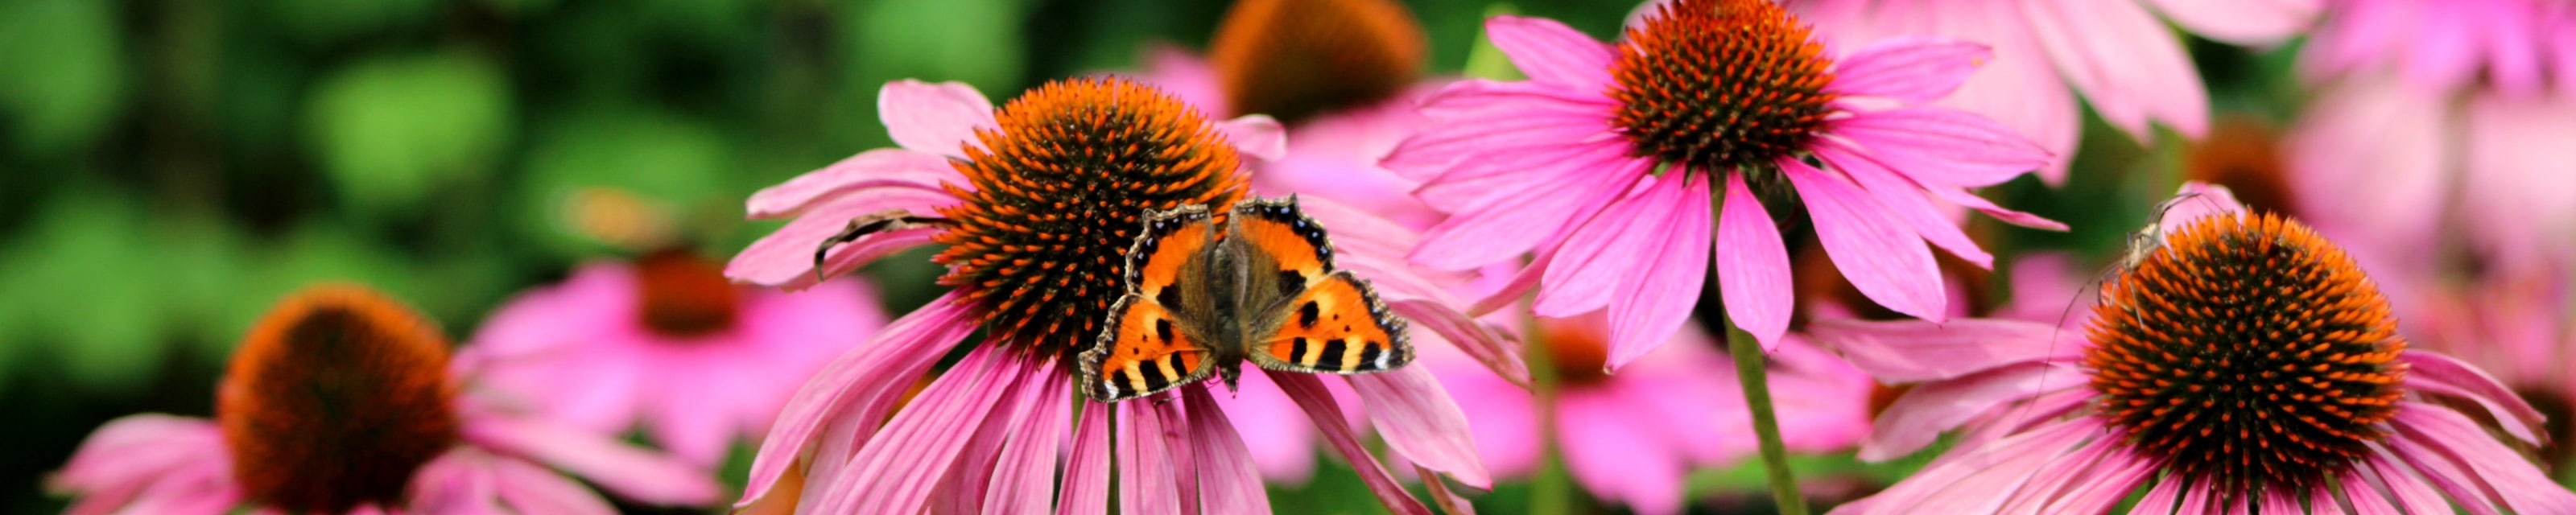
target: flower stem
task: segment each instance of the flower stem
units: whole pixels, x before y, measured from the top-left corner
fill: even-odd
[[[1790,467],[1768,388],[1764,353],[1759,343],[1735,325],[1730,317],[1723,320],[1727,341],[1747,405],[1750,410],[1761,456],[1769,476],[1772,492],[1780,514],[1787,515],[1805,515],[1809,513]]]
[[[1542,444],[1542,463],[1532,480],[1529,513],[1533,515],[1566,515],[1574,512],[1574,489],[1560,453],[1560,436],[1555,429],[1557,412],[1555,408],[1558,377],[1544,337],[1533,322],[1523,329],[1525,348],[1524,355],[1531,374],[1536,417]]]

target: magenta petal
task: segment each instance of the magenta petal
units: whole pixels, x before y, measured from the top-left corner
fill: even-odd
[[[1665,343],[1687,323],[1693,306],[1697,303],[1709,273],[1712,230],[1710,178],[1673,177],[1678,184],[1657,184],[1643,201],[1672,205],[1671,215],[1648,228],[1661,238],[1661,250],[1642,253],[1638,262],[1647,267],[1636,276],[1620,282],[1609,310],[1611,329],[1607,368],[1618,369]]]
[[[870,192],[827,204],[803,215],[747,247],[727,264],[725,275],[734,281],[799,290],[810,287],[818,282],[815,270],[815,252],[823,241],[845,230],[851,220],[880,213],[885,204],[869,201],[881,196]],[[831,248],[823,265],[824,276],[845,273],[887,255],[926,244],[942,229],[924,226],[877,232]],[[934,206],[951,200],[943,194],[905,193],[911,199],[895,199],[891,202],[918,206],[916,213],[925,213]]]
[[[981,502],[983,510],[996,513],[1042,513],[1048,511],[1055,475],[1055,465],[1073,404],[1064,401],[1072,396],[1071,383],[1049,379],[1053,374],[1051,361],[1028,370],[1037,377],[1023,380],[1022,391],[1013,397],[1015,405],[1002,408],[1015,413],[1001,448],[998,463],[989,471],[968,470],[959,472],[989,474]]]
[[[66,465],[46,480],[50,489],[81,492],[85,501],[91,497],[116,497],[101,493],[150,482],[156,478],[196,464],[213,464],[229,473],[229,456],[220,427],[210,420],[159,414],[136,414],[114,419],[93,431],[77,448]]]
[[[1857,457],[1867,461],[1881,461],[1905,456],[1932,444],[1944,432],[1987,415],[1999,407],[2036,395],[2079,386],[2088,380],[2088,376],[2071,366],[2025,363],[1984,371],[1955,379],[1926,383],[1907,391],[1877,415],[1868,437],[1862,444]],[[2028,416],[2029,407],[2013,406],[1996,415],[2004,417]]]
[[[1344,458],[1389,511],[1402,515],[1430,515],[1429,509],[1411,496],[1404,488],[1359,441],[1332,395],[1319,378],[1310,374],[1263,370],[1265,374],[1304,410],[1336,452]]]
[[[2167,477],[2149,489],[2145,495],[2134,505],[2133,510],[2141,513],[2160,514],[2176,513],[2174,508],[2180,500],[2183,485],[2188,481],[2181,477]]]
[[[1833,347],[1856,367],[1887,383],[1907,383],[1948,379],[2012,364],[2044,360],[2063,360],[2078,357],[2084,348],[2081,330],[2067,331],[2047,324],[1995,319],[1960,319],[1941,324],[1919,321],[1862,321],[1858,320],[1818,320],[1807,329],[1814,341]]]
[[[1629,404],[1609,401],[1607,397],[1597,395],[1581,399],[1570,395],[1559,403],[1558,432],[1566,436],[1559,443],[1567,471],[1588,490],[1627,505],[1640,515],[1667,515],[1679,513],[1684,495],[1684,479],[1688,466],[1679,450],[1668,447],[1663,427],[1633,423],[1639,416],[1628,412]]]
[[[468,448],[457,448],[441,454],[423,465],[413,473],[408,489],[407,509],[411,512],[445,514],[504,514],[498,505],[498,488],[490,466],[496,458],[486,453]]]
[[[1121,514],[1172,515],[1182,513],[1180,501],[1183,491],[1176,483],[1183,478],[1173,455],[1176,451],[1164,434],[1181,432],[1183,428],[1166,426],[1187,423],[1183,420],[1166,420],[1155,404],[1169,399],[1146,399],[1141,401],[1120,403],[1113,406],[1120,417],[1118,429],[1115,433],[1119,492],[1118,500]]]
[[[1969,449],[1958,450],[1873,497],[1870,513],[1998,513],[2003,502],[2011,498],[2007,493],[2016,491],[2029,481],[2045,465],[2102,431],[2100,424],[2078,419],[2019,434]]]
[[[957,172],[947,158],[939,155],[900,149],[875,149],[861,153],[754,193],[745,203],[749,219],[773,219],[795,216],[821,203],[837,200],[854,192],[874,190],[894,190],[858,209],[867,212],[901,209],[914,210],[926,195],[950,197],[942,187],[943,183],[964,183],[964,177]],[[952,199],[932,204],[956,202]]]
[[[925,507],[940,479],[955,465],[984,423],[991,421],[996,399],[1001,399],[1021,380],[1049,380],[1048,373],[1022,375],[1031,365],[1010,355],[1015,351],[983,345],[932,383],[874,434],[869,436],[849,465],[836,477],[809,479],[809,488],[820,487],[831,493],[814,510],[821,513],[917,513]]]
[[[1521,354],[1521,345],[1502,332],[1452,308],[1423,300],[1404,300],[1390,302],[1392,310],[1411,321],[1416,328],[1429,330],[1441,336],[1459,350],[1513,384],[1526,389],[1530,383],[1527,366]]]
[[[2277,43],[2308,29],[2324,6],[2321,0],[2151,0],[2167,18],[2193,33],[2237,45],[2256,46]]]
[[[498,499],[518,513],[536,513],[578,515],[588,514],[611,515],[618,513],[616,509],[586,487],[545,468],[523,461],[508,459],[495,459],[490,462],[491,472]]]
[[[1850,184],[1794,159],[1781,159],[1778,163],[1805,203],[1819,241],[1841,274],[1866,297],[1896,312],[1936,322],[1946,320],[1946,298],[1937,265],[1920,236],[1897,222],[1887,209]]]
[[[1981,43],[1944,38],[1917,36],[1901,36],[1877,41],[1836,61],[1834,65],[1835,80],[1830,87],[1843,94],[1892,98],[1908,104],[1927,103],[1947,96],[1967,80],[1977,67],[1992,59],[1993,51]]]
[[[1072,442],[1072,454],[1065,466],[1063,485],[1056,507],[1056,515],[1103,515],[1107,510],[1111,446],[1108,434],[1108,420],[1113,409],[1108,405],[1086,399],[1081,402],[1082,410]]]
[[[1795,301],[1788,255],[1775,221],[1752,193],[1740,174],[1730,173],[1721,210],[1714,251],[1721,298],[1733,323],[1752,335],[1767,352],[1776,349],[1789,324]]]
[[[1978,187],[1997,184],[2048,165],[2052,155],[2011,128],[1987,118],[1959,110],[1936,107],[1907,107],[1856,114],[1852,117],[1828,122],[1830,132],[1849,139],[1892,169],[1927,185]]]
[[[912,151],[962,158],[964,146],[976,140],[975,129],[997,126],[991,102],[973,87],[958,82],[926,83],[916,80],[907,79],[890,82],[881,88],[877,106],[881,119],[893,140],[899,145]]]
[[[2105,120],[2136,138],[2153,138],[2147,127],[2150,119],[2163,121],[2188,137],[2197,138],[2206,131],[2208,104],[2206,89],[2182,47],[2171,31],[2135,2],[2023,3],[2025,17],[2047,56]]]
[[[708,476],[707,472],[678,459],[622,443],[609,437],[533,419],[516,419],[505,416],[469,417],[463,429],[463,439],[505,454],[528,457],[567,471],[622,497],[653,504],[690,505],[706,503],[717,499],[719,488]]]
[[[2171,206],[2167,208],[2157,222],[2163,231],[2177,232],[2201,218],[2216,215],[2233,215],[2245,211],[2246,207],[2234,197],[2231,191],[2224,187],[2191,180],[2180,187]]]
[[[1673,248],[1664,244],[1671,236],[1654,226],[1675,218],[1672,212],[1680,206],[1655,193],[1682,179],[1683,174],[1669,174],[1630,191],[1573,229],[1570,236],[1557,246],[1542,278],[1542,286],[1532,302],[1532,311],[1537,315],[1551,317],[1571,317],[1598,310],[1609,305],[1622,282],[1640,280],[1634,267],[1648,262],[1649,257]],[[1516,230],[1530,231],[1526,226]]]
[[[1598,182],[1559,185],[1555,187],[1528,187],[1505,196],[1491,199],[1472,209],[1456,212],[1448,219],[1424,233],[1422,245],[1410,255],[1414,262],[1442,270],[1463,270],[1515,258],[1537,247],[1561,228],[1592,217],[1594,211],[1589,206],[1620,195],[1642,174],[1643,167],[1634,165],[1595,178]]]
[[[1490,489],[1493,481],[1478,456],[1466,416],[1424,367],[1414,366],[1371,374],[1355,375],[1347,378],[1367,407],[1367,414],[1392,451],[1423,467],[1443,473],[1465,485],[1481,489]]]
[[[1271,511],[1259,472],[1245,441],[1205,388],[1184,388],[1182,394],[1188,416],[1188,440],[1193,448],[1203,512],[1217,514],[1242,513],[1266,513]]]
[[[2004,222],[2022,227],[2055,231],[2065,231],[2069,229],[2065,224],[2027,213],[2002,208],[1983,198],[1969,193],[1959,188],[1950,186],[1930,186],[1925,190],[1947,202],[1980,212]]]
[[[1930,243],[1982,268],[1992,269],[1993,257],[1978,247],[1952,219],[1941,212],[1918,184],[1883,167],[1878,162],[1855,156],[1838,144],[1819,145],[1816,152],[1837,170],[1843,172],[1922,237]]]
[[[1503,15],[1488,19],[1485,24],[1488,38],[1526,75],[1536,81],[1576,88],[1597,89],[1611,83],[1610,70],[1614,55],[1610,45],[1597,41],[1561,23],[1549,19]]]
[[[2410,456],[2410,460],[2441,459],[2430,455],[2435,454],[2466,466],[2470,481],[2485,484],[2512,513],[2576,513],[2576,493],[2559,486],[2518,453],[2492,438],[2474,421],[2454,411],[2426,405],[2418,405],[2401,410],[2392,424],[2401,435],[2391,441],[2396,453]],[[2474,499],[2454,498],[2456,502],[2471,503]]]
[[[2451,510],[2450,505],[2434,487],[2416,478],[2411,469],[2398,463],[2393,457],[2383,453],[2373,453],[2362,463],[2387,491],[2392,499],[2409,513],[2440,513]]]
[[[2443,354],[2418,350],[2407,350],[2403,356],[2409,368],[2403,380],[2406,388],[2432,394],[2469,400],[2486,409],[2504,431],[2520,440],[2537,445],[2542,441],[2537,432],[2546,417],[2501,383],[2481,370]]]
[[[1263,161],[1278,160],[1286,155],[1286,130],[1278,121],[1266,115],[1254,114],[1223,121],[1216,124],[1218,131],[1224,134],[1236,149],[1243,154]]]
[[[835,421],[863,421],[872,425],[894,410],[894,403],[943,356],[977,327],[972,305],[957,302],[963,297],[951,291],[888,325],[873,340],[834,359],[796,391],[769,427],[769,436],[760,442],[760,453],[751,461],[751,478],[736,506],[746,505],[763,495],[818,440],[826,441],[823,446],[866,439],[866,433],[818,439],[816,434]],[[847,459],[847,454],[818,451],[816,468],[824,468],[821,462]],[[822,491],[808,487],[809,494]]]

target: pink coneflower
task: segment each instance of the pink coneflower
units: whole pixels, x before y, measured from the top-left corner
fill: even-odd
[[[1153,84],[1212,113],[1227,115],[1266,114],[1276,117],[1288,128],[1287,150],[1279,159],[1251,162],[1253,192],[1266,195],[1322,196],[1413,227],[1427,227],[1441,216],[1409,194],[1420,183],[1381,168],[1377,162],[1426,122],[1413,107],[1446,81],[1421,81],[1427,42],[1419,23],[1400,2],[1385,0],[1241,0],[1232,6],[1215,32],[1206,58],[1163,45],[1150,49],[1138,80]]]
[[[1551,20],[1500,16],[1486,23],[1491,38],[1532,80],[1524,82],[1463,81],[1443,89],[1422,106],[1432,123],[1384,161],[1388,168],[1426,182],[1417,196],[1453,216],[1427,232],[1414,260],[1439,269],[1462,269],[1539,254],[1514,291],[1542,282],[1533,307],[1538,315],[1561,317],[1607,308],[1611,327],[1609,367],[1618,368],[1660,344],[1683,325],[1708,273],[1712,244],[1727,313],[1769,348],[1788,327],[1792,293],[1787,252],[1772,215],[1806,215],[1834,263],[1870,299],[1906,315],[1938,319],[1946,301],[1926,241],[1983,266],[1992,262],[1936,205],[1935,197],[2025,225],[2063,228],[2049,221],[1996,207],[1963,190],[2003,181],[2046,164],[2049,154],[1992,121],[1960,111],[1916,105],[1948,94],[1988,52],[1971,43],[1912,38],[1888,40],[1835,59],[1796,19],[1774,4],[1750,0],[1690,0],[1664,6],[1615,44],[1597,42]],[[1713,218],[1712,192],[1722,192],[1723,211]]]
[[[618,442],[614,436],[584,431],[500,409],[478,399],[451,370],[447,341],[432,324],[398,302],[361,286],[310,287],[281,303],[256,324],[235,355],[219,389],[215,421],[155,414],[130,415],[100,427],[49,482],[53,489],[79,496],[67,513],[228,513],[243,507],[271,513],[465,513],[501,510],[530,513],[616,513],[610,505],[581,484],[585,479],[633,500],[684,505],[715,501],[718,489],[699,468]],[[560,476],[553,468],[569,470],[581,480]]]
[[[1472,420],[1478,449],[1498,476],[1527,476],[1539,468],[1548,435],[1553,434],[1571,477],[1591,493],[1647,515],[1678,513],[1684,505],[1684,478],[1694,468],[1723,465],[1752,453],[1754,437],[1730,358],[1696,327],[1688,327],[1634,365],[1613,376],[1602,372],[1608,354],[1606,318],[1598,312],[1568,319],[1539,319],[1537,325],[1557,378],[1553,420],[1541,420],[1541,407],[1531,393],[1471,363],[1426,352],[1425,364],[1430,365]],[[1777,408],[1789,449],[1818,452],[1848,448],[1869,429],[1866,400],[1874,384],[1867,375],[1793,336],[1772,356],[1771,387],[1800,393],[1782,398]]]
[[[1149,87],[1111,78],[1059,81],[1031,91],[997,110],[966,85],[902,81],[886,85],[879,102],[887,127],[902,148],[870,151],[755,194],[748,202],[752,217],[796,219],[735,257],[726,274],[741,281],[801,288],[816,282],[815,249],[854,221],[879,229],[830,250],[820,275],[841,273],[896,250],[934,243],[947,245],[934,259],[950,268],[940,281],[954,289],[831,363],[791,399],[757,455],[743,505],[793,504],[804,513],[911,513],[923,510],[1098,513],[1105,508],[1113,448],[1123,513],[1175,513],[1185,505],[1221,514],[1268,511],[1245,444],[1205,387],[1180,388],[1175,395],[1113,405],[1074,399],[1071,358],[1091,344],[1122,282],[1125,259],[1147,210],[1192,205],[1227,206],[1244,194],[1242,155],[1275,156],[1280,146],[1278,125],[1260,117],[1210,123],[1193,107]],[[1428,374],[1415,367],[1349,378],[1388,447],[1421,467],[1475,487],[1488,484],[1457,409]],[[1341,264],[1374,282],[1393,310],[1478,352],[1507,353],[1506,346],[1387,261],[1376,225],[1321,218],[1329,226]],[[1294,373],[1270,375],[1393,510],[1418,513],[1422,509],[1359,443],[1318,377]],[[904,390],[979,327],[988,337],[897,411]],[[788,477],[804,478],[795,498],[770,495]],[[1057,467],[1058,447],[1069,436],[1070,460]]]
[[[816,292],[796,295],[732,285],[723,277],[721,265],[684,250],[662,250],[631,262],[584,265],[563,283],[523,293],[498,309],[473,337],[458,359],[480,363],[482,382],[523,402],[536,412],[601,432],[620,433],[641,424],[655,443],[702,466],[718,466],[739,436],[760,434],[804,380],[850,344],[866,341],[887,319],[861,281],[848,281],[819,286]]]
[[[2311,76],[2323,78],[2373,72],[2393,72],[2413,86],[2442,93],[2471,88],[2490,88],[2516,96],[2540,93],[2554,80],[2563,93],[2576,95],[2576,5],[2554,0],[2324,0],[2330,8],[2301,55],[2301,65]]]
[[[1918,473],[1876,496],[1843,506],[1836,513],[2100,513],[2144,488],[2135,510],[2146,513],[2325,512],[2450,513],[2453,503],[2477,513],[2568,513],[2576,509],[2576,495],[2552,483],[2515,447],[2542,443],[2539,414],[2482,372],[2444,355],[2407,349],[2385,297],[2344,252],[2303,225],[2277,216],[2223,211],[2198,217],[2187,214],[2139,259],[2105,283],[2090,326],[2081,332],[2015,320],[1955,320],[1950,323],[1822,321],[1812,326],[1813,335],[1883,381],[1916,384],[1880,415],[1862,457],[1882,459],[1921,450],[1945,430],[1966,429],[1956,446]]]
[[[2522,270],[2576,258],[2576,203],[2576,188],[2566,187],[2566,162],[2576,162],[2576,147],[2558,143],[2576,138],[2576,95],[2550,93],[2517,95],[2478,87],[2447,95],[2383,74],[2359,74],[2331,84],[2311,105],[2286,140],[2292,190],[2322,231],[2358,247],[2386,250],[2397,259],[2437,257],[2437,253],[2421,252],[2427,242],[2460,242],[2497,266]]]
[[[1823,34],[1846,41],[1915,34],[1970,38],[1993,45],[1994,62],[1939,104],[1987,115],[2029,136],[2059,156],[2074,152],[2083,121],[2075,96],[2079,93],[2108,123],[2141,140],[2153,140],[2150,124],[2159,122],[2189,137],[2198,138],[2205,129],[2209,107],[2206,91],[2180,40],[2143,4],[2150,4],[2181,26],[2197,34],[2234,44],[2271,45],[2302,32],[2321,9],[2320,0],[2207,1],[2203,0],[2079,0],[2071,1],[1955,0],[1920,2],[1865,0],[1789,0],[1789,8],[1817,24]],[[2062,181],[2065,163],[2059,162],[2042,174],[2051,181]]]

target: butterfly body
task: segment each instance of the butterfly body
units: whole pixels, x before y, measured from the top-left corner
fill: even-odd
[[[1366,282],[1332,267],[1331,246],[1321,226],[1298,211],[1293,198],[1274,200],[1246,200],[1235,205],[1220,218],[1203,205],[1150,213],[1126,260],[1126,292],[1111,308],[1102,335],[1078,358],[1084,392],[1096,400],[1115,401],[1147,396],[1215,376],[1233,389],[1245,362],[1271,370],[1344,374],[1389,370],[1409,363],[1413,356],[1403,319],[1389,313]]]

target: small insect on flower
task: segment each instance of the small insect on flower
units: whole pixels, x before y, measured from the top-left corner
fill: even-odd
[[[1293,372],[1351,374],[1389,370],[1409,363],[1415,354],[1406,336],[1407,321],[1389,312],[1366,282],[1333,267],[1331,243],[1322,226],[1299,211],[1294,197],[1277,200],[1248,199],[1236,204],[1222,221],[1201,204],[1147,214],[1141,233],[1126,256],[1125,293],[1112,308],[1096,344],[1079,356],[1084,392],[1099,401],[1112,402],[1146,396],[1218,375],[1232,391],[1245,359],[1264,369]]]

